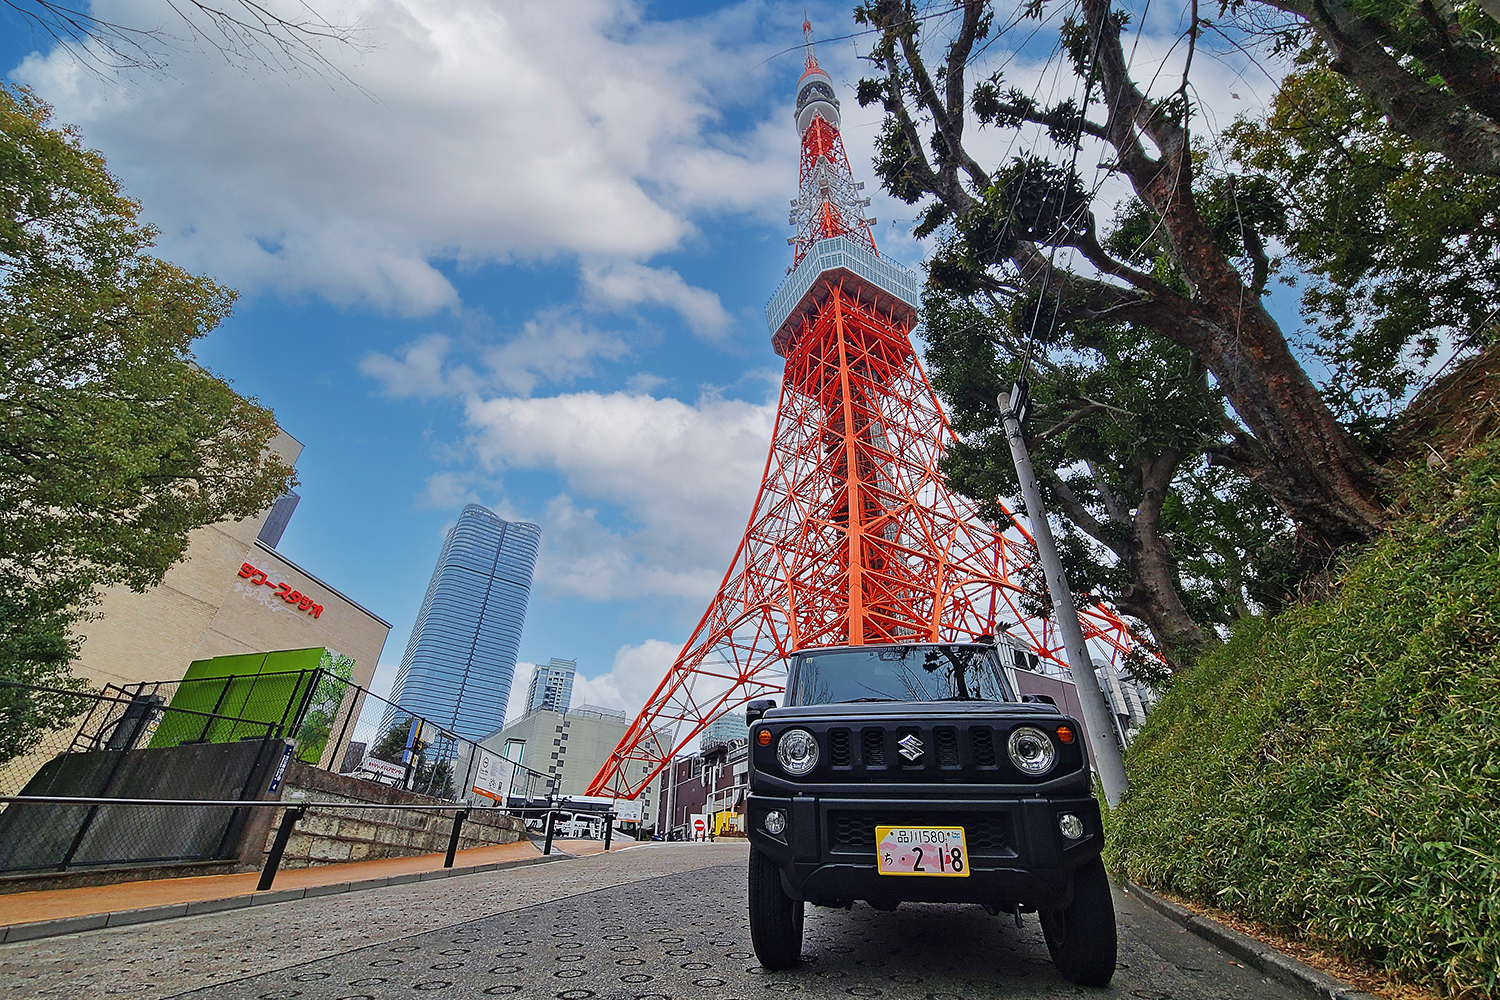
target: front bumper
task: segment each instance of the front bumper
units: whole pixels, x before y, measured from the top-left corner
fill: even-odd
[[[780,866],[786,891],[794,898],[837,906],[855,898],[880,903],[900,901],[969,902],[1052,910],[1071,903],[1073,874],[1102,851],[1103,834],[1098,804],[1092,796],[994,799],[923,799],[794,795],[787,797],[752,794],[747,798],[746,821],[750,843]],[[876,869],[874,829],[875,825],[963,825],[969,847],[970,877],[881,876]],[[1067,811],[1081,817],[1085,834],[1075,841],[1063,837],[1058,828],[1058,815]],[[772,808],[786,813],[786,828],[776,837],[764,831],[764,817]]]

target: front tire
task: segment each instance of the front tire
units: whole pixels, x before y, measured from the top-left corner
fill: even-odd
[[[1058,971],[1068,980],[1081,986],[1100,987],[1108,984],[1114,973],[1117,957],[1117,934],[1114,909],[1108,880],[1102,860],[1097,858],[1075,872],[1073,903],[1065,909],[1039,912],[1041,924],[1050,955]]]
[[[800,959],[803,931],[803,902],[790,897],[784,889],[778,867],[758,849],[751,847],[749,854],[749,918],[752,942],[757,959],[767,970],[778,971],[795,967]]]

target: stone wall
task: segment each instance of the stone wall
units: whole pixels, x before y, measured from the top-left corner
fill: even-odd
[[[283,857],[282,868],[297,868],[324,864],[445,852],[451,835],[453,812],[367,809],[345,810],[324,806],[311,808],[297,824]],[[440,800],[367,781],[324,771],[294,760],[286,772],[283,800],[308,803],[375,802],[390,804],[438,804]],[[515,842],[523,835],[524,826],[521,820],[484,807],[471,810],[461,832],[460,849]],[[281,820],[281,809],[270,824],[262,851],[268,851]]]

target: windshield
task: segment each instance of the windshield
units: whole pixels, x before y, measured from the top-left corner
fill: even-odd
[[[789,704],[799,706],[860,701],[1014,700],[999,664],[990,646],[905,644],[897,646],[875,646],[806,651],[798,656]]]

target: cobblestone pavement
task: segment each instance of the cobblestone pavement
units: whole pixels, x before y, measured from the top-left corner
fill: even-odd
[[[803,965],[795,970],[767,975],[752,957],[745,913],[744,848],[736,845],[672,845],[506,873],[375,890],[335,901],[314,899],[268,907],[251,917],[228,913],[0,948],[0,975],[7,983],[31,961],[28,988],[0,990],[0,996],[162,996],[194,987],[191,1000],[367,1000],[507,996],[588,1000],[715,1000],[769,996],[926,998],[1094,996],[1167,1000],[1291,1000],[1299,995],[1265,979],[1128,897],[1120,896],[1121,968],[1106,991],[1083,990],[1061,979],[1051,965],[1034,915],[1019,928],[974,906],[909,905],[887,914],[857,903],[852,911],[808,908]],[[237,945],[269,950],[236,963],[225,958]],[[130,969],[110,968],[133,948],[144,952]],[[144,974],[151,979],[142,990],[123,980]],[[410,918],[403,933],[392,933],[399,912]]]

